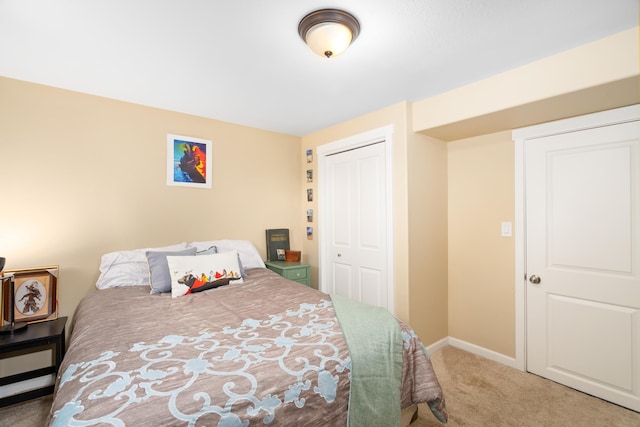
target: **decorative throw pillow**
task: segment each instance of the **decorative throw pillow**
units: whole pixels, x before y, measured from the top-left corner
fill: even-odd
[[[197,256],[167,256],[167,260],[171,282],[171,289],[172,297],[177,297],[227,285],[243,282],[238,262],[238,254],[236,250],[228,252]]]
[[[196,248],[192,247],[179,251],[146,251],[146,257],[148,262],[150,279],[151,294],[157,294],[171,292],[171,281],[169,273],[169,268],[167,262],[167,256],[196,256]]]
[[[198,250],[195,255],[205,255],[216,254],[220,252],[229,252],[229,249],[222,251],[218,251],[218,247],[214,245],[208,247],[210,248],[204,249],[207,242],[198,242],[193,244]],[[240,274],[244,280],[248,273],[244,270],[244,266],[242,264],[242,258],[238,250],[238,265],[240,268]]]
[[[203,249],[196,252],[196,255],[200,256],[201,255],[206,255],[218,253],[218,250],[216,246],[211,246],[207,249]],[[241,261],[240,253],[238,253],[238,263],[240,271],[242,278],[247,278],[245,270]]]

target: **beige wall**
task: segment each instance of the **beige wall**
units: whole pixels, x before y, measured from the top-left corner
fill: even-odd
[[[7,269],[56,264],[60,266],[59,296],[61,316],[71,316],[81,298],[94,289],[101,255],[106,252],[191,241],[227,238],[249,239],[265,254],[265,228],[291,228],[292,245],[299,246],[302,238],[299,193],[301,188],[299,138],[230,124],[218,121],[156,109],[4,78],[0,78],[0,181],[2,185],[2,210],[0,216],[0,255],[7,257]],[[211,190],[166,186],[166,133],[209,139],[213,142],[213,186]]]
[[[444,142],[415,133],[409,133],[407,154],[408,166],[408,192],[409,284],[409,323],[416,331],[424,343],[428,345],[448,336],[447,242],[447,147]]]
[[[640,98],[640,27],[636,27],[490,77],[414,103],[413,108],[413,131],[448,141],[511,129],[638,103]]]
[[[447,143],[448,155],[448,305],[449,336],[480,346],[511,357],[515,357],[515,251],[514,238],[500,237],[500,225],[502,221],[514,222],[514,145],[509,131],[491,134]]]

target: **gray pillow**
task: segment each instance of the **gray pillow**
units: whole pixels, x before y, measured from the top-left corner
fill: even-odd
[[[195,256],[197,248],[193,247],[178,251],[148,251],[145,253],[147,258],[150,274],[150,278],[151,294],[158,294],[171,292],[171,282],[169,269],[166,256]]]

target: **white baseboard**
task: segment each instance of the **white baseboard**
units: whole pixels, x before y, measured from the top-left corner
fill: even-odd
[[[431,354],[448,345],[467,351],[471,353],[485,358],[519,370],[515,358],[511,357],[459,339],[451,337],[446,337],[426,347],[429,353]]]
[[[432,354],[441,349],[449,345],[449,337],[446,337],[430,345],[425,347],[429,353],[430,354]]]

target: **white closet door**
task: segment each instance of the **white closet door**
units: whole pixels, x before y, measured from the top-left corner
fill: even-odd
[[[637,121],[588,129],[527,140],[525,144],[526,226],[526,307],[527,369],[534,373],[634,410],[640,409],[640,125]]]
[[[327,292],[336,294],[373,305],[388,308],[387,252],[387,235],[385,167],[385,148],[383,143],[375,143],[367,146],[331,155],[326,158],[327,190],[323,195],[327,200],[326,266]]]

